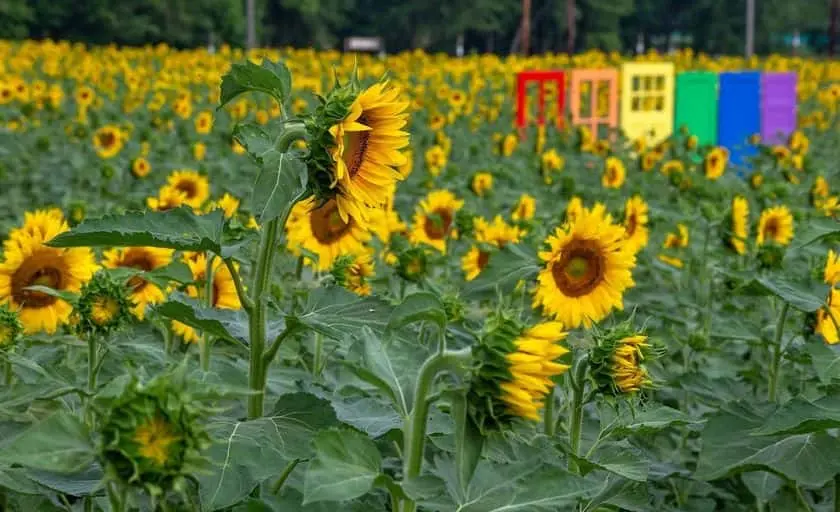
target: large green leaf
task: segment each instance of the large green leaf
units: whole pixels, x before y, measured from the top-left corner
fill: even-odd
[[[399,329],[409,324],[420,321],[429,322],[437,325],[439,329],[444,329],[447,321],[446,314],[442,301],[436,294],[425,291],[421,291],[408,296],[398,305],[393,310],[388,321],[387,330],[390,331]]]
[[[281,104],[285,103],[291,88],[291,75],[287,67],[281,62],[271,62],[265,58],[260,66],[250,61],[240,64],[233,64],[228,72],[222,77],[220,97],[220,108],[243,93],[252,91],[265,93],[273,97]]]
[[[3,443],[0,449],[0,464],[18,464],[27,468],[63,473],[75,473],[86,469],[94,460],[95,450],[87,428],[81,420],[69,412],[60,411],[33,425],[16,437]]]
[[[823,432],[788,436],[765,436],[755,435],[756,431],[764,422],[764,416],[771,411],[768,406],[753,408],[737,403],[726,407],[709,420],[702,434],[703,445],[695,477],[704,480],[714,480],[746,471],[768,470],[805,485],[820,487],[840,472],[840,441]]]
[[[203,305],[197,300],[179,292],[174,292],[166,302],[155,307],[156,311],[163,316],[183,323],[213,336],[231,341],[238,341],[245,344],[249,344],[248,320],[246,314],[241,310],[210,308]]]
[[[819,294],[813,293],[809,290],[778,277],[759,276],[754,280],[761,285],[771,293],[775,295],[795,308],[806,313],[814,312],[823,307],[825,300],[828,294],[828,286],[820,286],[823,292]]]
[[[834,379],[840,378],[840,346],[827,344],[822,342],[814,342],[806,344],[805,350],[810,354],[812,363],[820,381],[825,384],[829,383]]]
[[[363,298],[341,287],[333,286],[316,289],[310,293],[304,306],[299,314],[288,317],[287,322],[291,324],[297,322],[339,341],[350,335],[360,332],[363,326],[367,326],[380,335],[385,331],[392,308],[382,300],[374,297]]]
[[[381,399],[370,397],[353,397],[344,399],[336,397],[331,400],[331,404],[339,421],[357,428],[372,438],[379,438],[392,430],[402,428],[403,420],[392,405]]]
[[[767,418],[763,425],[754,431],[754,435],[765,435],[798,434],[817,432],[840,427],[840,396],[828,396],[812,402],[802,397],[797,397],[786,403]]]
[[[58,235],[48,243],[53,247],[144,246],[157,247],[188,251],[211,251],[218,254],[222,254],[223,211],[215,210],[205,215],[198,216],[186,207],[175,209],[159,212],[130,212],[120,215],[108,215],[95,219],[87,220],[69,231]]]
[[[297,152],[278,153],[271,151],[264,156],[261,167],[252,191],[250,207],[262,225],[278,217],[285,217],[296,202],[303,198],[306,192],[308,177],[306,165]]]
[[[488,263],[476,279],[468,283],[464,288],[464,295],[469,297],[486,296],[492,297],[499,292],[508,293],[514,290],[520,280],[528,281],[534,278],[539,270],[539,262],[535,250],[531,247],[524,244],[510,244],[492,254]]]
[[[246,150],[253,159],[259,164],[263,163],[265,157],[275,150],[275,146],[274,141],[271,136],[258,125],[251,123],[238,124],[234,127],[233,136]]]
[[[617,422],[613,428],[618,432],[626,434],[630,433],[639,434],[650,434],[672,426],[684,425],[689,424],[700,423],[683,412],[667,406],[656,406],[643,410],[633,415],[622,415],[621,421]]]
[[[599,443],[591,453],[586,456],[585,461],[592,465],[634,481],[645,482],[647,480],[650,463],[641,451],[631,445],[625,440],[611,441]]]
[[[304,504],[320,501],[344,501],[354,499],[370,491],[381,472],[382,459],[376,445],[366,436],[355,431],[331,429],[319,433],[314,439],[315,457],[309,464],[305,475]]]
[[[307,393],[296,393],[280,397],[271,415],[261,419],[246,421],[224,420],[211,424],[209,430],[216,443],[210,449],[208,455],[212,462],[212,472],[199,474],[201,502],[204,510],[216,510],[232,506],[241,501],[259,484],[268,478],[277,478],[292,460],[309,458],[312,453],[310,443],[313,436],[319,430],[335,424],[335,418],[327,402]]]
[[[741,474],[741,479],[750,491],[758,500],[766,502],[773,498],[784,483],[783,479],[772,473],[765,471],[758,471],[754,472],[749,472]]]
[[[796,241],[793,247],[798,249],[820,241],[826,238],[833,237],[840,237],[840,228],[837,222],[813,220],[810,220],[801,231],[796,234]]]
[[[26,476],[44,486],[72,496],[81,496],[90,495],[102,488],[104,474],[99,464],[93,464],[84,471],[77,473],[67,474],[57,473],[52,471],[32,470],[26,470]]]

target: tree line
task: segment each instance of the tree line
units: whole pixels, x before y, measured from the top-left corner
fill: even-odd
[[[347,36],[381,36],[388,52],[417,48],[454,53],[457,41],[462,41],[466,51],[507,53],[520,50],[523,0],[254,0],[257,42],[263,46],[338,48]],[[663,49],[689,47],[701,52],[738,54],[744,51],[746,0],[530,0],[529,50],[533,52],[597,49],[628,52],[641,47]],[[225,43],[235,46],[245,45],[246,19],[245,0],[1,0],[0,5],[0,39],[44,38],[63,39],[93,44],[139,45],[162,42],[181,48]],[[791,51],[792,35],[798,33],[804,46],[798,51],[825,52],[829,48],[831,18],[840,4],[839,0],[756,0],[755,50],[760,53]]]

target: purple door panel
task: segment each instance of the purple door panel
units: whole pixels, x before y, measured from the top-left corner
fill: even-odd
[[[761,136],[765,144],[780,144],[785,142],[790,134],[796,129],[797,115],[797,100],[796,89],[797,77],[796,73],[766,73],[762,74],[761,89]]]

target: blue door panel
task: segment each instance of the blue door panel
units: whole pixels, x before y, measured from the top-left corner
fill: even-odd
[[[760,133],[760,90],[761,76],[759,72],[729,72],[720,74],[719,81],[718,123],[718,144],[727,148],[730,154],[730,162],[734,165],[744,168],[748,166],[748,158],[757,154],[757,148],[749,144],[748,140],[751,135]]]

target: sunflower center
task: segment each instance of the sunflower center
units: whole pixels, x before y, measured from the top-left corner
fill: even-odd
[[[479,253],[477,261],[477,265],[480,270],[483,270],[489,262],[490,254],[489,252],[479,251]]]
[[[562,254],[560,258],[552,267],[552,274],[556,284],[561,292],[570,297],[579,297],[587,294],[597,287],[604,278],[605,264],[604,257],[596,243],[589,240],[573,240]]]
[[[146,272],[153,270],[154,266],[153,262],[144,254],[134,254],[126,258],[121,266],[124,267],[136,269]],[[134,276],[128,280],[127,286],[134,292],[138,292],[145,288],[148,283],[148,281],[141,277],[138,276]]]
[[[449,231],[452,221],[452,213],[447,209],[440,208],[435,210],[432,214],[427,215],[424,225],[424,229],[428,237],[433,240],[440,240],[444,238]]]
[[[774,238],[778,235],[779,227],[778,220],[774,218],[770,218],[767,222],[764,229],[766,237]]]
[[[355,177],[364,162],[364,158],[366,154],[369,141],[372,129],[367,131],[351,132],[346,134],[345,139],[345,147],[344,160],[351,178]],[[358,117],[357,123],[367,124],[367,117],[364,113]]]
[[[313,235],[321,244],[330,244],[342,238],[351,228],[350,223],[346,223],[341,219],[336,202],[331,200],[310,213],[310,224]]]
[[[194,198],[197,194],[197,188],[195,183],[189,180],[180,180],[176,185],[176,189],[186,194],[188,199]]]
[[[635,232],[637,228],[638,224],[638,220],[636,214],[630,214],[626,221],[625,231],[628,236],[632,236]]]
[[[99,134],[98,139],[101,146],[105,148],[109,148],[115,144],[116,140],[116,135],[111,131],[106,131]]]
[[[47,294],[32,290],[25,289],[31,286],[42,286],[54,289],[61,289],[63,284],[62,273],[60,269],[50,266],[46,266],[35,268],[29,268],[25,263],[15,273],[12,277],[12,295],[16,303],[31,308],[41,308],[49,306],[56,302],[57,298]]]

